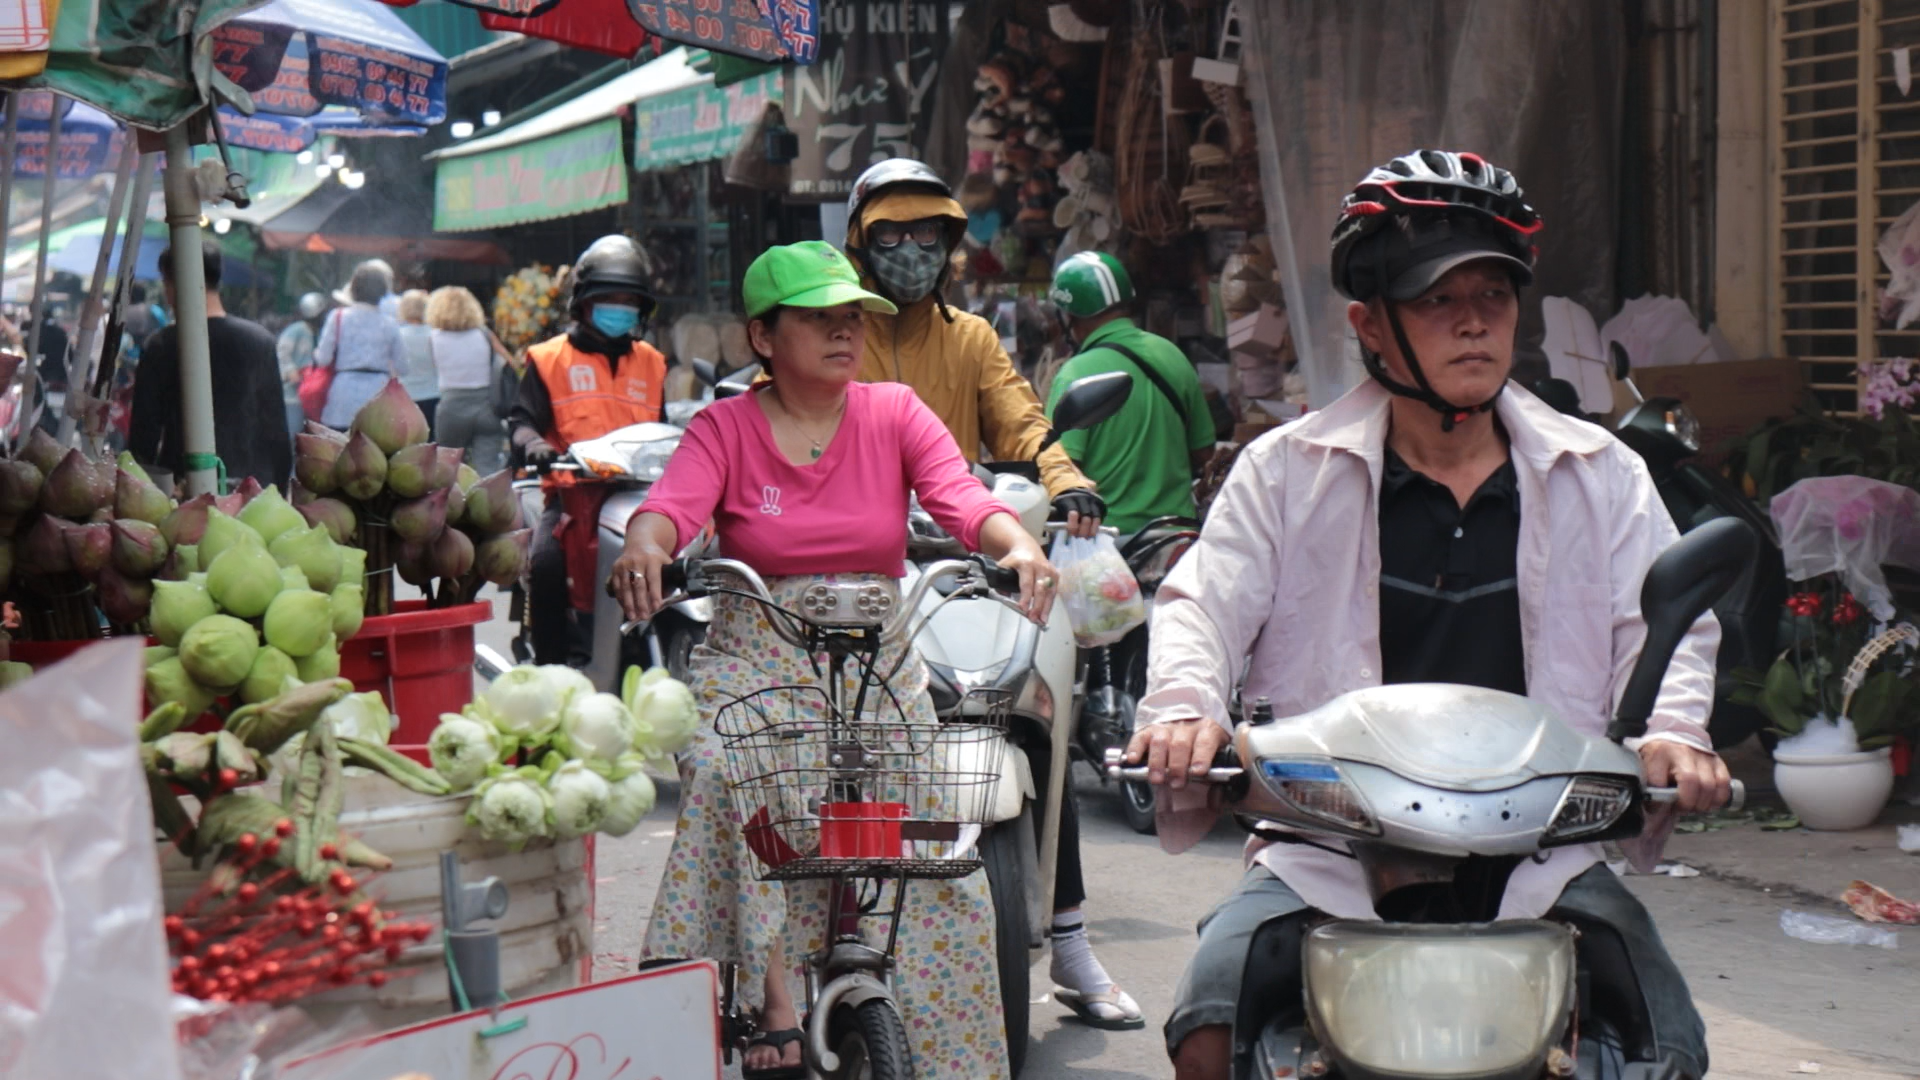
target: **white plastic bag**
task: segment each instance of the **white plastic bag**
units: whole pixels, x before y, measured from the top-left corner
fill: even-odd
[[[1904,486],[1850,475],[1803,479],[1773,497],[1769,510],[1779,533],[1787,576],[1797,582],[1830,572],[1840,573],[1848,588],[1878,620],[1892,620],[1895,611],[1882,569],[1886,564],[1920,571],[1920,493]]]
[[[1089,648],[1116,643],[1146,620],[1146,610],[1139,584],[1110,536],[1102,533],[1091,539],[1078,538],[1062,533],[1056,538],[1050,558],[1061,576],[1059,601],[1065,608],[1079,647]]]
[[[142,642],[132,639],[93,645],[0,695],[0,840],[0,1076],[107,1080],[134,1076],[164,1080],[179,1078],[154,824],[138,746],[142,683]]]

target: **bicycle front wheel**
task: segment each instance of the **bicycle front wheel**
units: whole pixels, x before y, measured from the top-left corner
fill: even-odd
[[[833,1076],[838,1080],[910,1080],[913,1075],[904,1026],[892,1001],[885,999],[872,999],[855,1006],[840,1006],[835,1009],[832,1027],[832,1045],[841,1067]]]

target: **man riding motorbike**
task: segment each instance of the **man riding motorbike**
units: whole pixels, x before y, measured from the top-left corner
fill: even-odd
[[[1031,461],[1051,429],[1035,392],[1013,365],[988,321],[973,314],[951,310],[943,299],[952,250],[966,231],[967,217],[946,182],[921,161],[892,158],[869,167],[856,181],[849,197],[846,251],[869,285],[899,308],[897,314],[867,313],[865,346],[858,377],[863,382],[900,382],[909,385],[947,427],[970,463],[979,460],[982,443],[997,461]],[[1062,992],[1055,996],[1089,1024],[1109,1028],[1138,1028],[1145,1024],[1138,1004],[1115,984],[1090,949],[1080,908],[1085,898],[1075,811],[1070,793],[1062,793],[1050,975]],[[1051,495],[1054,518],[1064,519],[1073,535],[1092,537],[1106,513],[1105,503],[1058,445],[1038,455],[1041,482]],[[1046,775],[1046,762],[1034,761],[1035,775]]]
[[[1091,430],[1067,432],[1060,443],[1109,496],[1107,523],[1124,534],[1136,532],[1152,520],[1165,516],[1193,517],[1196,512],[1192,479],[1210,456],[1216,431],[1194,367],[1175,343],[1139,328],[1129,315],[1135,296],[1129,274],[1117,258],[1104,252],[1089,251],[1070,256],[1056,269],[1050,294],[1079,350],[1055,375],[1048,414],[1073,380],[1117,370],[1136,376],[1135,391],[1118,415]]]
[[[662,353],[640,339],[657,304],[652,294],[652,262],[641,247],[625,235],[609,235],[592,242],[573,266],[569,313],[572,322],[563,334],[527,349],[528,370],[509,418],[511,442],[529,467],[545,468],[573,443],[660,417],[666,366]],[[594,590],[597,585],[597,519],[606,488],[564,472],[548,472],[541,478],[546,500],[530,555],[528,603],[534,662],[584,667],[590,659]]]
[[[1187,778],[1202,775],[1228,737],[1227,698],[1249,652],[1244,700],[1270,699],[1275,716],[1298,715],[1353,689],[1386,683],[1455,682],[1530,695],[1578,730],[1602,731],[1646,634],[1638,597],[1646,568],[1678,536],[1640,459],[1602,430],[1559,414],[1508,382],[1522,287],[1530,283],[1537,219],[1511,175],[1472,154],[1419,151],[1374,168],[1343,202],[1333,237],[1332,270],[1372,378],[1326,409],[1259,439],[1242,451],[1198,541],[1158,592],[1148,690],[1128,760],[1145,760],[1153,783],[1166,783],[1159,826],[1164,847],[1180,851],[1213,816]],[[1247,877],[1205,920],[1165,1033],[1180,1078],[1227,1076],[1250,940],[1271,919],[1378,918],[1356,862],[1329,848],[1284,844],[1252,848]],[[1708,1066],[1703,1024],[1646,911],[1586,845],[1554,849],[1488,885],[1502,918],[1536,918],[1553,909],[1614,930],[1634,972],[1665,1075],[1701,1077]],[[1706,738],[1719,626],[1709,614],[1694,625],[1669,667],[1647,737],[1626,743],[1640,755],[1648,783],[1678,787],[1678,811],[1705,811],[1727,802],[1729,774]],[[1292,971],[1258,973],[1262,981],[1299,1003],[1298,953]]]

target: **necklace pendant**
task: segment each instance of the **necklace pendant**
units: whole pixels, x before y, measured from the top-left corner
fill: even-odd
[[[822,456],[823,450],[820,446],[816,445],[811,448],[811,457],[816,460]]]

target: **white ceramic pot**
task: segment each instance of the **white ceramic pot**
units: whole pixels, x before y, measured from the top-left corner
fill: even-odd
[[[1798,754],[1775,752],[1774,785],[1804,827],[1815,830],[1843,831],[1861,828],[1873,822],[1889,798],[1894,781],[1890,747],[1869,751],[1835,754]]]

